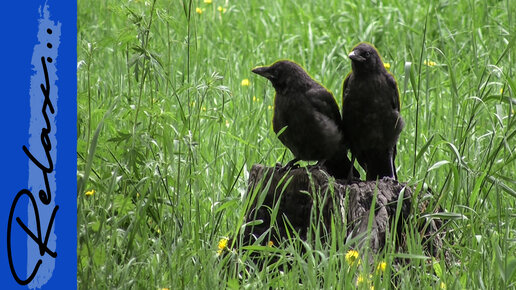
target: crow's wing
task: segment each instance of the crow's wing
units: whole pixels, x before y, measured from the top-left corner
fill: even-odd
[[[389,73],[387,73],[387,77],[386,77],[389,88],[391,89],[393,93],[392,96],[392,105],[399,113],[400,109],[400,101],[399,92],[395,78]]]
[[[312,106],[319,112],[327,116],[336,122],[340,126],[341,121],[341,117],[339,112],[339,108],[334,97],[328,90],[321,86],[314,86],[306,92],[307,98]]]

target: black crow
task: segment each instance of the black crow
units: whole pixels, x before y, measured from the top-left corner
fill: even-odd
[[[400,105],[398,88],[395,79],[385,68],[377,51],[372,45],[365,43],[359,43],[348,56],[352,62],[352,72],[348,74],[343,85],[343,104],[342,113],[344,134],[352,156],[352,160],[356,159],[367,173],[366,180],[373,180],[384,177],[398,178],[395,167],[396,147],[398,138],[404,126],[404,122],[400,114]]]
[[[310,77],[303,68],[291,61],[281,60],[269,66],[258,67],[251,71],[270,80],[276,92],[274,103],[273,129],[282,143],[292,152],[295,158],[284,167],[289,168],[299,160],[317,160],[319,165],[324,165],[329,173],[338,178],[348,177],[351,164],[348,158],[342,134],[342,122],[338,106],[332,94],[325,88]],[[359,173],[353,167],[353,173],[356,177]]]

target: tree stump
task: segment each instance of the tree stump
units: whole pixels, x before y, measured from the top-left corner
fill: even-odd
[[[324,239],[329,232],[331,219],[337,217],[345,228],[346,238],[356,249],[367,247],[376,254],[385,246],[387,232],[401,235],[404,222],[415,208],[412,204],[413,188],[387,177],[377,181],[354,181],[348,184],[341,180],[336,180],[328,175],[325,171],[316,166],[296,168],[288,171],[283,171],[278,167],[268,167],[258,164],[252,167],[249,178],[246,200],[250,200],[245,217],[246,225],[243,232],[242,241],[244,245],[257,244],[266,245],[270,240],[277,244],[295,234],[305,241],[310,230],[315,228],[311,223],[315,221],[320,222],[324,225],[319,235]],[[441,243],[439,236],[434,234],[439,230],[435,223],[425,227],[423,237],[428,236],[435,240],[428,244],[429,253],[436,254],[434,247],[440,247]],[[398,222],[394,228],[397,208],[400,204]],[[374,213],[370,218],[372,202],[374,202]]]

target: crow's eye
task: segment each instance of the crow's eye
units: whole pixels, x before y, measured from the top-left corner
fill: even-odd
[[[367,50],[364,54],[365,57],[368,58],[369,58],[370,54]]]

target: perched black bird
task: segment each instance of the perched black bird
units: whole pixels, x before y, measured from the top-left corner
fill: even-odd
[[[270,80],[276,92],[274,104],[273,129],[282,143],[292,152],[295,158],[284,167],[290,167],[299,160],[318,160],[320,165],[325,165],[328,172],[337,178],[343,178],[348,177],[351,164],[347,156],[347,151],[345,147],[341,128],[342,123],[337,104],[332,94],[325,88],[314,80],[296,63],[286,60],[276,62],[270,66],[258,67],[251,71]],[[353,168],[353,173],[356,177],[359,173]]]
[[[374,47],[366,43],[359,43],[348,56],[352,62],[352,71],[346,78],[343,85],[343,128],[352,156],[352,161],[356,158],[367,174],[366,179],[371,180],[384,177],[397,178],[395,166],[396,144],[399,136],[404,126],[404,122],[400,114],[400,107],[399,94],[396,82],[393,76],[387,72],[379,55]]]

